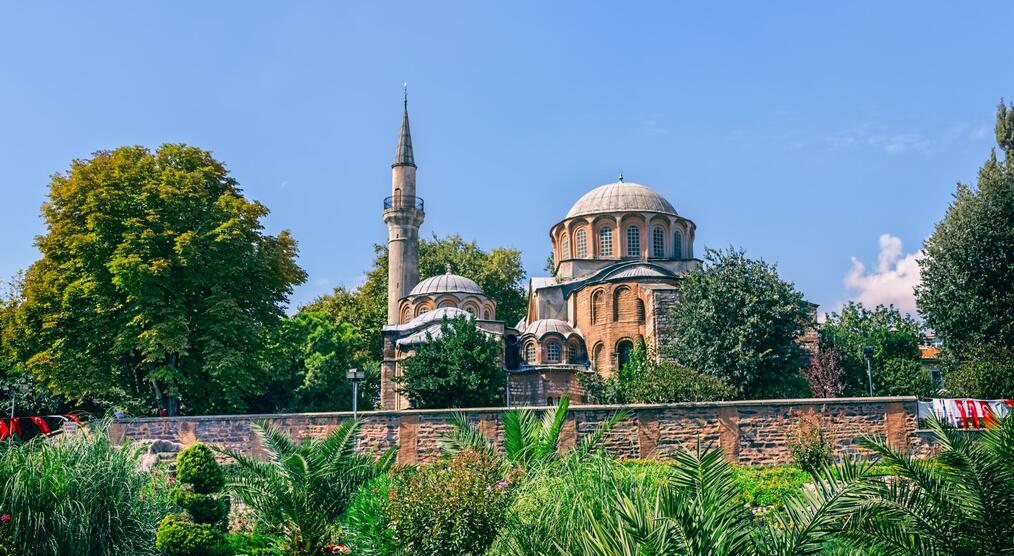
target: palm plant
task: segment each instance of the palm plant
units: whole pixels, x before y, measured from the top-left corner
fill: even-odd
[[[237,469],[226,486],[245,504],[252,509],[261,524],[282,536],[286,552],[292,556],[319,555],[336,532],[337,522],[348,508],[360,486],[390,469],[397,449],[388,450],[377,459],[367,454],[356,453],[355,447],[360,422],[348,421],[335,428],[325,439],[307,439],[298,444],[275,425],[264,422],[250,425],[268,456],[264,461],[233,451],[221,451],[237,461]]]
[[[609,513],[592,520],[577,549],[560,546],[559,551],[565,554],[595,556],[671,555],[808,555],[821,553],[828,542],[834,539],[843,522],[859,505],[861,487],[869,473],[869,464],[846,463],[836,467],[827,467],[817,472],[813,489],[802,492],[762,520],[755,520],[751,513],[737,501],[737,488],[732,468],[717,450],[702,450],[699,444],[696,451],[682,450],[675,453],[671,477],[654,497],[632,496],[624,488],[615,488]]]
[[[883,441],[866,440],[865,446],[877,452],[890,477],[870,483],[862,510],[851,520],[848,535],[856,543],[890,554],[932,554],[937,555],[1014,554],[1014,460],[1014,418],[1006,417],[993,427],[978,434],[977,438],[956,430],[933,418],[928,424],[939,452],[934,458],[918,458],[891,448]]]
[[[544,411],[540,419],[531,408],[512,409],[504,413],[502,420],[504,443],[504,457],[513,464],[525,467],[557,460],[560,456],[559,442],[569,406],[569,398],[563,397],[554,408]],[[443,441],[445,452],[454,453],[468,449],[497,454],[496,444],[485,437],[477,427],[462,413],[455,413],[450,420],[453,430]],[[588,455],[608,432],[620,422],[629,418],[629,412],[619,411],[597,427],[591,434],[581,438],[569,453],[578,458]]]

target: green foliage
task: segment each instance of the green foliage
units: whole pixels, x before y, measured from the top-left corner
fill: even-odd
[[[301,412],[350,410],[352,406],[352,388],[346,377],[348,368],[361,367],[365,364],[359,355],[365,348],[365,340],[351,324],[338,322],[326,312],[305,310],[283,320],[272,332],[267,343],[266,358],[271,377],[264,405],[257,410],[264,411]],[[379,394],[379,366],[371,366],[366,379],[359,387],[359,406],[368,408],[375,405]]]
[[[1014,351],[1014,267],[1008,254],[1014,253],[1014,144],[1012,140],[1012,112],[1001,102],[997,112],[996,125],[997,141],[1003,153],[1003,160],[998,159],[995,150],[980,169],[975,187],[959,184],[946,214],[922,247],[925,254],[919,261],[922,283],[916,287],[916,301],[928,327],[932,328],[947,347],[963,358],[966,351],[983,345]]]
[[[735,388],[723,379],[680,366],[671,361],[658,359],[638,345],[632,353],[629,362],[616,374],[618,398],[625,403],[664,403],[710,401],[734,399],[738,394]]]
[[[284,556],[278,545],[278,540],[270,536],[255,534],[233,533],[226,536],[230,551],[237,556]]]
[[[760,260],[749,259],[743,251],[731,249],[720,251],[710,249],[706,252],[704,269],[683,275],[680,285],[681,300],[671,310],[672,337],[666,343],[667,354],[681,365],[721,378],[734,386],[741,397],[755,391],[761,386],[773,383],[782,383],[798,374],[806,359],[803,350],[796,341],[814,321],[813,309],[791,283],[783,281],[778,275],[776,267]]]
[[[804,485],[812,480],[811,474],[795,466],[784,465],[780,466],[738,466],[734,468],[734,476],[738,489],[737,498],[739,502],[753,509],[777,508],[800,492]]]
[[[510,506],[514,482],[517,477],[495,456],[484,451],[465,451],[416,471],[410,468],[397,475],[389,493],[389,511],[395,540],[406,554],[432,556],[482,555],[495,539],[504,514]]]
[[[892,448],[883,441],[869,441],[863,444],[878,454],[891,479],[871,482],[863,493],[865,510],[856,516],[846,534],[856,544],[893,554],[1011,554],[1014,535],[1014,442],[1014,419],[1005,418],[998,425],[981,433],[977,439],[962,432],[949,429],[939,421],[931,420],[928,425],[940,450],[934,459],[918,459],[909,454]]]
[[[186,511],[192,521],[202,524],[209,524],[215,529],[224,531],[227,527],[230,508],[229,498],[224,496],[213,496],[206,494],[201,494],[178,488],[172,491],[171,496],[174,503]]]
[[[155,544],[160,553],[176,556],[229,556],[231,552],[228,543],[222,534],[207,524],[193,522],[186,515],[176,514],[170,514],[163,519],[159,526]]]
[[[276,236],[264,235],[260,221],[268,212],[264,206],[244,198],[236,181],[210,153],[183,145],[165,144],[154,153],[140,146],[98,152],[89,160],[75,160],[67,173],[54,175],[42,210],[48,231],[36,240],[43,257],[25,275],[24,300],[17,313],[17,358],[55,393],[72,401],[94,397],[106,403],[153,407],[156,400],[174,414],[179,400],[193,413],[242,411],[245,397],[258,393],[264,378],[258,374],[264,331],[282,317],[284,303],[293,286],[305,280],[305,273],[295,264],[296,243],[286,231]]]
[[[11,554],[41,556],[154,556],[155,550],[153,542],[159,521],[171,509],[165,479],[157,479],[137,466],[144,448],[130,443],[120,448],[111,444],[102,426],[73,434],[47,438],[40,437],[24,443],[0,442],[0,514],[10,514],[12,520],[0,523],[0,545],[7,544]]]
[[[179,481],[191,485],[195,493],[207,494],[220,490],[225,484],[224,474],[221,467],[217,462],[211,449],[202,442],[195,442],[179,453],[177,459],[176,477]]]
[[[466,242],[457,234],[442,238],[422,239],[420,243],[419,264],[420,280],[444,274],[449,266],[452,272],[473,279],[497,305],[497,319],[513,324],[524,316],[527,304],[525,277],[519,250],[511,248],[494,248],[485,252],[474,242]],[[338,322],[351,324],[357,333],[368,342],[365,356],[370,360],[379,362],[382,358],[381,329],[386,322],[387,312],[387,282],[388,262],[386,245],[375,245],[376,257],[363,285],[355,291],[339,288],[329,295],[321,297],[302,309],[308,311],[323,311],[329,314]]]
[[[1014,399],[1014,353],[1007,350],[985,347],[977,347],[966,351],[966,359],[956,364],[945,373],[945,383],[947,394],[954,397],[968,397],[982,399]]]
[[[235,472],[228,483],[228,488],[253,511],[260,526],[282,537],[284,553],[291,556],[318,556],[337,533],[338,524],[361,485],[388,471],[396,453],[393,448],[375,460],[370,454],[357,453],[355,449],[361,423],[348,421],[338,426],[325,439],[309,439],[297,444],[275,425],[268,423],[253,424],[252,428],[267,456],[266,460],[256,459],[234,451],[222,451],[237,461]]]
[[[816,475],[831,463],[834,446],[833,442],[826,434],[819,421],[815,419],[802,419],[792,432],[788,440],[790,452],[794,463],[802,470],[812,475]]]
[[[553,409],[544,411],[539,419],[530,408],[511,409],[505,412],[502,419],[503,435],[503,457],[510,463],[517,466],[528,467],[547,464],[560,459],[559,439],[565,423],[570,400],[564,396]],[[494,456],[498,454],[496,446],[463,414],[456,414],[449,420],[454,429],[443,440],[444,449],[452,454],[468,451],[482,452]],[[620,422],[631,417],[627,411],[614,412],[606,421],[599,424],[592,433],[582,437],[578,443],[565,454],[579,459],[589,455],[602,439]]]
[[[461,317],[454,319],[444,319],[441,324],[439,336],[417,346],[414,355],[402,361],[402,375],[395,380],[407,396],[413,408],[486,407],[499,405],[506,382],[506,376],[499,364],[502,348],[499,340],[491,337],[477,327],[474,320]]]
[[[348,509],[343,525],[348,545],[358,554],[364,556],[386,556],[397,553],[398,548],[391,525],[388,509],[390,498],[389,493],[393,480],[390,474],[378,476],[363,486]]]
[[[900,313],[896,308],[879,305],[871,310],[858,303],[850,302],[838,313],[830,313],[820,328],[820,350],[833,350],[841,357],[841,364],[845,371],[845,395],[868,395],[867,363],[863,351],[864,346],[873,346],[873,376],[875,393],[882,395],[925,395],[931,393],[932,386],[927,373],[921,371],[919,346],[922,340],[922,326],[911,317]]]

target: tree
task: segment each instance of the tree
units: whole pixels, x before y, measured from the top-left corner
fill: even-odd
[[[672,336],[666,344],[666,354],[679,364],[723,379],[733,385],[740,395],[763,392],[767,395],[794,394],[783,390],[799,379],[799,370],[806,361],[806,353],[796,340],[813,324],[813,308],[792,284],[781,279],[775,266],[760,260],[748,259],[744,251],[731,248],[727,250],[707,249],[703,270],[684,274],[680,283],[680,301],[673,306],[670,313]]]
[[[190,413],[244,410],[244,399],[261,390],[261,350],[266,330],[282,318],[282,303],[306,274],[295,264],[296,242],[286,231],[276,236],[264,234],[261,220],[268,212],[264,205],[247,200],[223,164],[206,151],[184,145],[166,144],[153,153],[140,146],[98,152],[89,160],[75,160],[67,173],[54,175],[43,211],[48,231],[36,240],[43,257],[28,270],[19,321],[18,359],[56,393],[73,401],[93,396],[112,404],[151,407],[151,399],[174,414],[180,401]]]
[[[845,393],[849,395],[862,395],[868,392],[867,363],[863,350],[865,346],[873,346],[873,378],[875,393],[883,395],[929,395],[935,390],[928,375],[921,370],[919,346],[922,340],[922,326],[911,317],[900,313],[896,308],[879,305],[871,310],[856,302],[848,302],[839,313],[830,313],[820,328],[819,345],[820,350],[833,350],[840,355],[845,374]]]
[[[948,395],[955,397],[968,397],[982,399],[1014,399],[1014,353],[998,348],[978,347],[967,351],[963,359],[948,365],[949,369],[945,374],[944,384]]]
[[[283,320],[273,332],[266,346],[265,357],[270,376],[267,395],[261,397],[261,407],[254,410],[267,412],[340,411],[352,409],[352,387],[346,377],[347,370],[362,365],[361,359],[357,356],[365,342],[350,324],[337,322],[324,312],[301,312]],[[379,392],[379,368],[374,368],[359,389],[359,407],[373,407]]]
[[[513,324],[523,317],[526,309],[525,273],[521,264],[520,251],[512,248],[494,248],[485,252],[474,242],[465,242],[458,234],[440,238],[434,235],[430,240],[423,239],[420,244],[420,280],[443,274],[448,271],[473,279],[496,304],[497,319]],[[338,321],[352,324],[361,336],[368,340],[366,355],[373,361],[380,361],[382,357],[381,327],[386,323],[388,258],[386,245],[374,245],[376,257],[363,285],[354,291],[339,287],[331,294],[317,299],[302,309],[313,311],[325,311]]]
[[[841,357],[837,351],[828,347],[818,347],[817,351],[811,359],[810,366],[804,370],[804,375],[809,383],[812,394],[817,397],[826,398],[838,397],[845,391],[845,372],[841,362]]]
[[[631,354],[630,360],[615,375],[617,381],[616,390],[623,403],[669,403],[725,400],[734,399],[737,395],[736,389],[722,378],[701,373],[693,369],[682,367],[671,361],[659,359],[638,345]]]
[[[402,362],[403,373],[396,381],[407,396],[413,408],[487,407],[501,404],[502,390],[506,384],[505,374],[500,367],[501,343],[476,327],[474,320],[461,317],[452,320],[444,319],[436,337],[428,336],[428,341],[417,346],[414,354]]]
[[[975,188],[959,183],[952,202],[944,217],[924,244],[924,257],[919,261],[922,284],[916,287],[916,301],[928,327],[932,329],[943,342],[945,350],[954,351],[960,359],[965,351],[981,346],[991,346],[1014,351],[1014,109],[1009,109],[1001,100],[996,119],[996,139],[1004,158],[998,160],[995,149],[980,170]]]

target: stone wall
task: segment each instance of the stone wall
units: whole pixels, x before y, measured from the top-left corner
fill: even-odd
[[[782,464],[790,462],[789,437],[801,427],[820,426],[833,440],[837,456],[864,453],[857,443],[864,436],[886,437],[891,444],[923,454],[928,447],[917,433],[917,406],[915,397],[894,397],[718,402],[620,406],[571,406],[561,440],[562,449],[571,446],[619,409],[630,414],[603,440],[607,449],[622,459],[667,459],[680,447],[692,448],[697,442],[721,448],[731,462],[752,465]],[[197,440],[257,455],[260,448],[249,426],[252,421],[270,420],[297,438],[323,436],[339,423],[352,417],[349,413],[308,414],[248,415],[129,419],[112,424],[109,430],[115,441],[167,439],[187,444]],[[406,465],[432,461],[440,456],[440,439],[451,428],[448,422],[451,412],[442,410],[366,411],[359,415],[364,422],[359,449],[372,452],[399,445],[398,461]],[[463,410],[485,435],[502,443],[501,408]]]

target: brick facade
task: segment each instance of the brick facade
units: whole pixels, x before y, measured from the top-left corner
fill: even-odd
[[[799,426],[821,426],[833,440],[837,457],[864,453],[856,442],[866,436],[886,437],[893,445],[921,453],[928,451],[925,441],[917,432],[917,406],[915,397],[894,397],[719,402],[621,406],[577,406],[570,409],[560,446],[565,448],[591,432],[618,409],[628,410],[632,416],[619,424],[604,440],[605,448],[622,459],[668,459],[679,446],[691,448],[698,442],[722,449],[731,462],[752,465],[790,463],[789,438]],[[270,420],[297,438],[323,436],[341,422],[352,417],[349,413],[250,415],[130,419],[111,424],[109,434],[116,440],[170,440],[188,444],[196,440],[254,454],[260,449],[248,425],[257,420]],[[449,429],[450,410],[367,411],[360,414],[365,424],[360,435],[360,449],[372,452],[399,445],[398,461],[404,464],[430,462],[440,456],[440,439]],[[501,408],[462,410],[488,436],[502,443]]]

